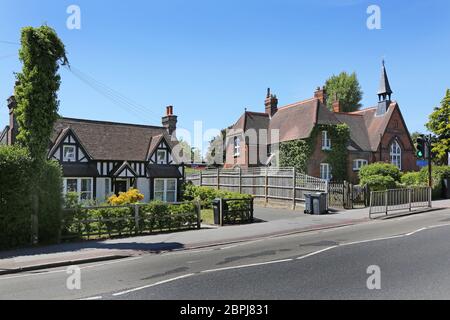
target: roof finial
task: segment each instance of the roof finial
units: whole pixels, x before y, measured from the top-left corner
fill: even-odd
[[[270,98],[271,96],[271,90],[269,87],[267,90],[267,98]]]

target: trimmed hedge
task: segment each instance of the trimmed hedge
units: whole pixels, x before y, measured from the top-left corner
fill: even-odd
[[[32,160],[26,150],[15,146],[0,146],[0,249],[6,249],[25,245],[30,243],[31,235],[31,225],[32,203],[30,195],[32,190],[32,181],[31,176]]]
[[[395,181],[400,182],[401,176],[401,172],[395,165],[386,163],[379,162],[368,165],[364,166],[360,169],[359,176],[362,182],[372,176],[387,176],[391,177]],[[364,185],[366,183],[360,182]]]
[[[90,235],[95,237],[106,236],[110,238],[116,236],[131,235],[171,230],[180,230],[191,229],[197,226],[197,209],[195,203],[187,203],[174,205],[158,201],[154,201],[146,205],[139,205],[139,230],[136,230],[135,219],[135,212],[133,206],[125,207],[109,207],[94,209],[85,209],[77,205],[70,206],[74,210],[65,214],[65,224],[63,230],[63,238],[81,239]],[[71,200],[67,202],[73,204]],[[87,220],[91,222],[82,222]]]
[[[32,195],[36,186],[38,198],[39,243],[55,243],[58,239],[60,227],[62,203],[62,186],[61,169],[58,163],[52,161],[44,162],[38,169],[26,150],[17,146],[0,146],[0,249],[5,249],[29,245],[31,238],[31,217],[33,213]],[[31,180],[36,177],[35,170],[40,170],[42,175],[38,182]]]
[[[62,187],[63,189],[62,174],[62,169],[58,162],[54,161],[49,161],[43,164],[42,172],[42,176],[39,188],[39,211],[38,215],[39,225],[39,243],[55,243],[59,240],[59,236],[61,225],[61,212],[63,204]]]
[[[201,203],[202,208],[207,208],[207,209],[212,207],[212,201],[217,198],[240,199],[251,199],[253,196],[246,194],[241,194],[236,192],[232,192],[224,190],[219,190],[208,187],[196,186],[191,183],[187,183],[184,185],[183,196],[186,201],[199,200]],[[236,202],[236,210],[240,209],[239,208],[238,202]]]
[[[362,167],[359,173],[360,181],[360,185],[367,185],[371,191],[383,191],[389,189],[393,189],[397,188],[400,183],[401,176],[401,172],[395,165],[386,163],[379,162],[368,165]]]

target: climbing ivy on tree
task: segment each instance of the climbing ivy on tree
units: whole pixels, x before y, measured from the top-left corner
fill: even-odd
[[[53,29],[47,26],[42,26],[38,28],[28,27],[22,29],[21,38],[21,48],[19,52],[19,58],[23,65],[22,72],[17,74],[18,83],[15,89],[15,96],[17,103],[17,107],[14,112],[16,116],[19,128],[17,139],[18,143],[27,148],[32,158],[37,161],[46,161],[48,145],[54,125],[57,119],[59,103],[57,95],[60,85],[60,77],[58,71],[60,64],[67,64],[67,60],[64,45]]]

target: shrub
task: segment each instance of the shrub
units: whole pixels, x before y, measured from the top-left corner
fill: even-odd
[[[404,173],[401,178],[401,183],[405,185],[407,187],[411,187],[420,186],[422,185],[421,181],[420,172],[407,172],[409,173]]]
[[[433,172],[432,176],[433,180],[433,198],[436,199],[441,198],[443,193],[443,187],[444,179],[448,177],[450,178],[450,166],[433,166]],[[428,186],[428,168],[426,167],[421,170],[419,175],[420,177],[420,184],[423,186]]]
[[[120,193],[118,196],[116,195],[111,196],[108,200],[108,203],[112,205],[117,205],[117,206],[121,205],[132,204],[142,201],[144,199],[144,195],[140,193],[138,189],[131,188],[130,190],[129,190],[125,193]]]
[[[62,189],[62,173],[61,166],[56,161],[48,161],[43,164],[42,172],[42,176],[39,187],[39,211],[38,215],[39,231],[39,241],[42,243],[53,243],[58,241],[61,228],[62,208],[63,204]]]
[[[379,162],[379,163],[370,164],[362,167],[359,173],[360,180],[363,181],[372,176],[384,176],[391,177],[395,182],[400,182],[401,177],[401,173],[399,169],[395,165],[386,163]],[[360,183],[364,185],[363,182]]]
[[[32,175],[31,169],[32,165],[32,160],[26,150],[15,146],[0,146],[0,248],[3,249],[25,245],[30,243],[31,233],[31,222],[32,206],[31,199],[32,183],[31,179]]]
[[[368,185],[370,190],[373,191],[383,191],[389,189],[394,189],[397,187],[397,183],[391,176],[373,175],[371,176],[365,177],[361,182],[362,185]]]
[[[187,183],[184,187],[184,192],[183,196],[185,200],[190,201],[195,200],[199,200],[201,204],[202,208],[212,208],[212,201],[217,198],[240,199],[247,199],[252,198],[252,195],[242,194],[225,190],[218,190],[208,187],[204,187],[196,186],[191,183]],[[240,206],[241,200],[240,202],[236,202],[238,207]]]

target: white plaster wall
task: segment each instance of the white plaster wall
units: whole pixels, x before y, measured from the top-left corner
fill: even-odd
[[[137,181],[137,187],[140,192],[144,195],[144,202],[149,202],[150,200],[150,180],[147,178],[138,178]]]

